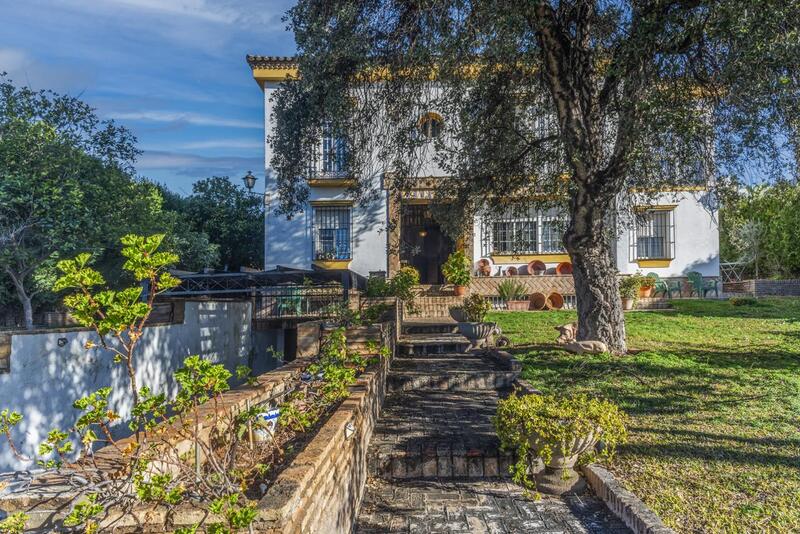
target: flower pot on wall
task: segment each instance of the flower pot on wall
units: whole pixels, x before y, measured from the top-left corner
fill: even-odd
[[[558,264],[556,268],[556,275],[572,275],[573,271],[573,267],[571,262],[566,261]]]
[[[554,292],[547,297],[545,306],[549,309],[559,310],[563,308],[564,304],[564,298],[560,293]]]
[[[530,275],[541,275],[545,273],[546,269],[546,265],[542,261],[538,260],[533,260],[527,264],[527,273]]]
[[[530,303],[528,300],[510,300],[505,302],[508,310],[513,311],[528,311]]]
[[[485,258],[483,258],[478,261],[477,266],[478,274],[481,276],[491,276],[492,270],[492,264],[490,260]]]
[[[628,311],[633,309],[634,307],[635,300],[634,298],[630,298],[622,297],[622,306],[623,310]]]
[[[455,285],[454,288],[454,295],[457,296],[464,296],[466,293],[467,287],[465,286],[459,285]]]
[[[651,298],[653,295],[654,291],[654,287],[652,286],[642,286],[639,290],[639,297],[642,298]]]

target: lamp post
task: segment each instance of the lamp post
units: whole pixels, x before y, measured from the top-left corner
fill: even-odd
[[[264,244],[263,242],[264,250],[264,270],[266,270],[267,262],[267,231],[268,229],[267,222],[269,203],[269,197],[266,191],[263,194],[264,216]],[[249,170],[247,174],[243,177],[243,181],[248,193],[256,196],[260,195],[259,193],[252,191],[258,178],[251,173],[253,172]]]

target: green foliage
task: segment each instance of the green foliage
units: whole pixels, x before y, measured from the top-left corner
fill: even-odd
[[[323,314],[338,326],[344,327],[367,326],[379,322],[386,312],[391,306],[381,303],[369,306],[359,309],[351,309],[347,303],[336,303],[326,307]]]
[[[244,505],[240,504],[240,494],[232,494],[227,496],[216,499],[209,505],[209,512],[225,519],[226,523],[211,523],[206,527],[209,534],[232,534],[241,529],[247,529],[259,514],[255,503],[248,502]]]
[[[393,296],[404,302],[410,302],[414,299],[413,288],[419,284],[419,273],[412,266],[404,266],[389,280],[383,277],[375,276],[370,277],[367,281],[366,294],[367,297],[382,297]]]
[[[56,299],[51,290],[58,260],[81,253],[91,253],[97,258],[100,270],[108,274],[108,279],[117,281],[120,262],[116,245],[122,236],[132,232],[144,234],[170,233],[168,248],[182,252],[187,262],[193,262],[193,256],[205,256],[211,246],[205,236],[195,234],[176,214],[163,208],[164,197],[157,186],[134,176],[133,161],[138,153],[133,135],[112,122],[101,121],[87,104],[69,96],[17,87],[0,75],[0,248],[0,287],[11,286],[12,279],[19,283],[15,293],[25,312],[27,327],[32,327],[33,308],[38,304],[52,305]]]
[[[506,279],[499,284],[497,288],[499,296],[505,301],[518,300],[524,300],[527,290],[526,286],[516,281],[510,279]]]
[[[464,299],[464,303],[462,308],[468,322],[483,322],[491,309],[491,304],[487,298],[478,294],[472,294]]]
[[[94,518],[103,512],[103,505],[97,502],[97,494],[88,494],[85,499],[75,504],[71,512],[64,518],[64,525],[68,527],[77,527],[83,525],[85,534],[93,534],[97,532],[98,526]]]
[[[131,430],[135,432],[139,427],[141,423],[145,430],[150,430],[156,426],[159,422],[164,422],[169,409],[166,400],[166,396],[164,393],[158,394],[153,394],[148,386],[143,386],[139,391],[139,403],[132,408],[132,420],[128,425]]]
[[[107,425],[119,419],[119,415],[108,407],[108,397],[112,391],[112,387],[105,387],[87,396],[77,400],[73,403],[73,407],[84,412],[78,419],[75,425],[77,431],[83,433],[83,444],[88,447],[92,441],[97,440],[95,433],[88,428],[92,425],[99,425],[107,427]]]
[[[20,413],[15,411],[11,411],[7,408],[0,411],[0,434],[8,434],[10,431],[10,429],[18,424],[22,421],[23,417]]]
[[[519,396],[515,393],[506,399],[499,401],[495,421],[496,430],[503,448],[515,452],[518,460],[510,469],[515,481],[528,487],[533,487],[527,475],[531,458],[542,458],[545,464],[551,461],[553,453],[566,456],[573,442],[591,435],[603,441],[604,446],[599,454],[605,458],[612,458],[617,446],[627,440],[626,416],[615,403],[582,395],[559,396],[534,394]],[[596,455],[593,451],[580,460],[584,462],[591,461]]]
[[[262,195],[251,195],[243,188],[232,183],[228,177],[219,177],[215,176],[193,183],[193,194],[185,200],[183,208],[185,214],[193,228],[208,235],[211,242],[219,245],[219,267],[226,266],[229,270],[238,271],[240,267],[260,267],[263,261],[264,231],[264,204]]]
[[[185,489],[182,486],[173,484],[173,477],[170,473],[158,474],[153,474],[147,477],[139,472],[134,475],[133,481],[136,494],[139,500],[146,503],[161,503],[171,505],[177,505],[182,501]]]
[[[38,446],[38,455],[42,457],[53,455],[53,458],[42,458],[37,460],[37,464],[46,469],[56,468],[60,468],[63,464],[65,456],[73,451],[73,446],[71,441],[69,440],[68,433],[57,429],[54,429],[49,432],[46,440]]]
[[[228,381],[232,375],[223,364],[214,364],[196,355],[184,359],[184,367],[175,371],[174,376],[180,387],[180,390],[173,404],[177,412],[183,413],[203,403],[229,389]]]
[[[619,290],[621,298],[630,299],[634,299],[638,298],[638,292],[642,285],[641,277],[634,275],[622,276],[619,280]]]
[[[784,181],[772,184],[736,188],[724,197],[720,214],[720,241],[721,255],[726,260],[747,263],[747,277],[800,277],[800,257],[798,229],[800,225],[800,185]]]
[[[758,306],[758,299],[751,297],[733,297],[729,299],[731,305],[736,307],[743,306]]]
[[[21,534],[25,531],[25,526],[29,518],[29,516],[23,512],[18,512],[11,514],[0,522],[0,533],[7,534]]]
[[[449,283],[459,286],[467,286],[471,278],[471,263],[466,257],[463,251],[459,250],[450,254],[447,260],[442,266],[442,272]]]

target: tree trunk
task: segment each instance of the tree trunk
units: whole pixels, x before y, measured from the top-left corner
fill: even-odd
[[[612,244],[606,214],[613,213],[613,202],[597,202],[588,195],[579,194],[573,201],[572,218],[565,234],[565,244],[573,265],[573,275],[577,300],[578,320],[578,340],[598,340],[604,342],[612,353],[621,354],[627,352],[625,328],[617,277],[617,271],[612,260]]]
[[[25,323],[25,327],[28,331],[33,329],[32,296],[27,293],[24,286],[22,277],[18,276],[14,272],[7,270],[6,272],[10,277],[15,288],[19,300],[22,305]]]

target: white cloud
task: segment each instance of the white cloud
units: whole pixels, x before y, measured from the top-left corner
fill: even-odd
[[[247,139],[215,139],[213,140],[201,141],[184,143],[179,145],[177,148],[189,150],[210,149],[219,148],[242,149],[261,149],[265,146],[263,141]]]
[[[240,128],[263,128],[263,124],[258,121],[254,121],[233,119],[211,116],[193,112],[153,111],[140,111],[136,112],[113,112],[107,113],[108,117],[113,119],[126,120],[171,123],[183,123],[195,125]]]
[[[84,66],[67,66],[56,63],[46,63],[38,60],[27,52],[18,48],[0,47],[0,72],[6,72],[11,80],[18,86],[28,86],[34,89],[50,89],[60,92],[71,92],[80,91],[93,84],[96,76]]]

